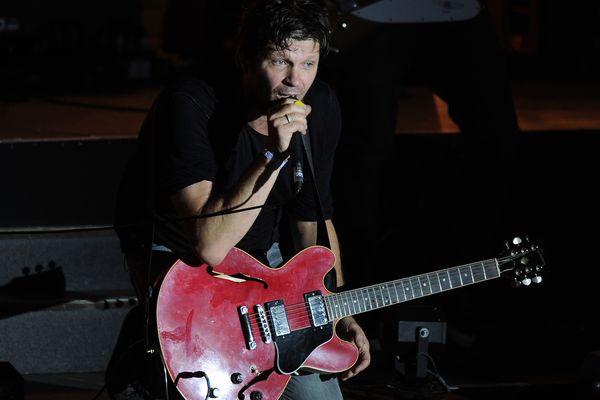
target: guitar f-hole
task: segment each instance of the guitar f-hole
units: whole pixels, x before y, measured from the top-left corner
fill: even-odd
[[[214,268],[208,265],[207,270],[208,274],[217,278],[222,279],[229,280],[236,283],[255,282],[262,284],[264,289],[268,289],[268,283],[261,279],[246,275],[242,273],[229,274],[225,274],[214,270]]]

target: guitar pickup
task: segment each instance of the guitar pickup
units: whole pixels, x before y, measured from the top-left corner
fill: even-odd
[[[329,322],[327,315],[323,297],[319,291],[304,294],[305,301],[308,305],[310,313],[311,321],[314,327],[317,327],[325,325]]]
[[[259,328],[263,342],[267,344],[272,342],[272,337],[271,333],[266,316],[264,308],[260,304],[254,305],[254,311],[255,311]]]
[[[282,300],[278,300],[266,303],[267,310],[271,317],[271,321],[273,330],[275,334],[275,338],[285,335],[289,334],[291,332],[286,313],[284,304]]]
[[[257,345],[252,332],[250,320],[248,313],[248,308],[245,306],[240,306],[238,309],[239,316],[242,330],[247,349],[252,350],[256,349]]]

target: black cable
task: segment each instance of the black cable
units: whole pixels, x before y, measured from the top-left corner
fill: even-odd
[[[132,228],[140,226],[142,224],[123,224],[119,225],[103,225],[83,227],[61,228],[22,229],[0,230],[0,236],[4,235],[23,234],[28,235],[52,233],[54,234],[80,232],[114,230],[126,228]],[[195,215],[187,217],[173,218],[172,221],[184,221],[196,219],[201,219],[218,216],[253,210],[265,207],[277,207],[286,203],[281,201],[280,203],[268,204],[267,203],[260,205],[238,209],[229,209],[207,214]],[[155,215],[155,220],[161,220],[161,216]],[[151,223],[154,227],[154,222]]]

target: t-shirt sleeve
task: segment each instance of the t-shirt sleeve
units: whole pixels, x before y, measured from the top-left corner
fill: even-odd
[[[157,148],[156,157],[157,184],[163,193],[171,194],[190,185],[203,180],[214,181],[217,169],[217,165],[208,132],[208,122],[214,107],[214,97],[209,88],[204,84],[197,83],[190,87],[172,89],[162,94],[156,105],[155,126],[157,130],[155,134]]]

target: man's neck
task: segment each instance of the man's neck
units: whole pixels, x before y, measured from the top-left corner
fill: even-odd
[[[268,131],[267,116],[263,115],[253,120],[248,122],[248,125],[257,132],[263,135],[268,135]]]

